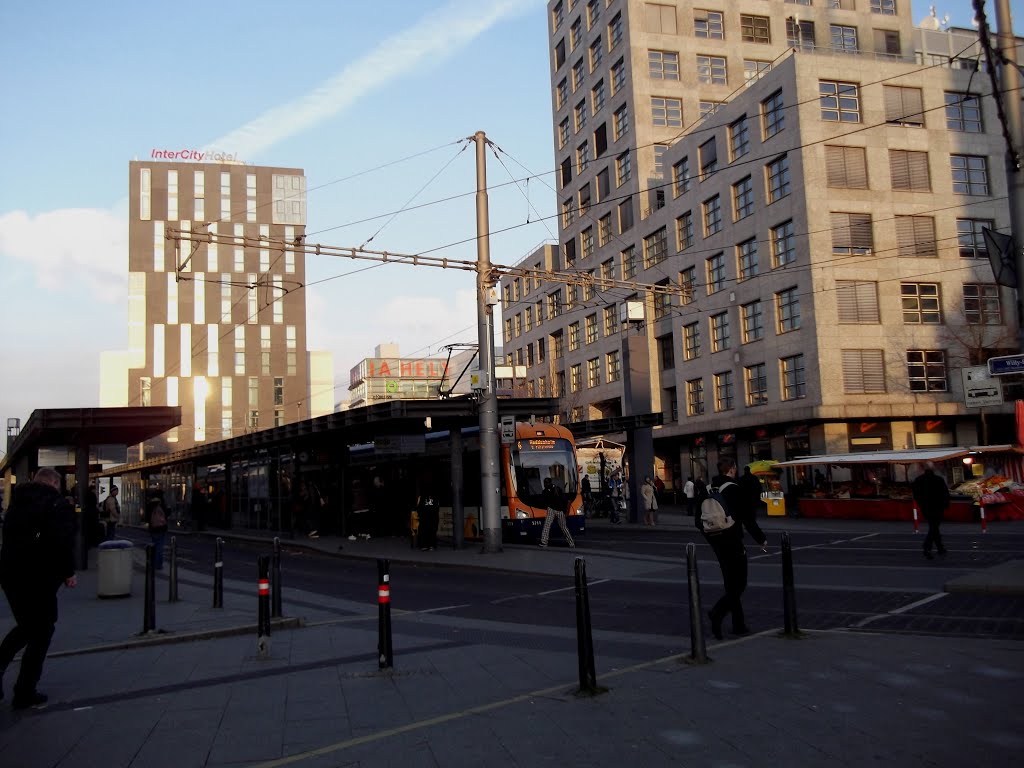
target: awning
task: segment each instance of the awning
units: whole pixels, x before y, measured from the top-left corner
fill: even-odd
[[[939,448],[891,451],[866,452],[826,455],[806,457],[780,462],[775,466],[780,468],[816,465],[890,464],[909,464],[956,459],[971,455],[1015,451],[1012,445],[1006,445]]]

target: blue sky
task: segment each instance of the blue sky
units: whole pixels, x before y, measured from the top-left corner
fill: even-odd
[[[216,147],[256,164],[304,168],[308,179],[308,241],[378,249],[411,253],[467,241],[432,253],[458,259],[475,259],[474,151],[464,139],[481,129],[503,150],[502,162],[488,158],[489,195],[491,231],[491,261],[511,265],[557,232],[545,0],[394,0],[386,4],[316,0],[288,3],[249,0],[88,3],[59,1],[1,4],[0,93],[6,108],[0,124],[0,323],[5,330],[0,416],[26,419],[34,408],[98,406],[100,351],[126,348],[128,162],[158,148]],[[476,342],[473,274],[310,257],[307,296],[310,347],[334,352],[339,399],[347,399],[348,370],[382,342],[399,342],[403,356],[433,355],[447,342]],[[956,0],[936,7],[953,25],[970,26],[970,0]],[[929,2],[913,2],[915,24],[928,14]],[[389,216],[394,211],[455,196],[451,201]],[[526,185],[505,183],[535,175]]]

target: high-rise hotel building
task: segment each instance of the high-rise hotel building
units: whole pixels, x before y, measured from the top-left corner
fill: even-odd
[[[306,352],[305,258],[287,245],[303,240],[306,222],[306,179],[301,169],[260,167],[229,162],[218,163],[144,160],[130,162],[128,351],[105,356],[100,397],[105,405],[179,405],[182,409],[182,425],[143,446],[141,456],[164,453],[330,412],[333,406],[333,367],[329,354]],[[231,242],[205,243],[174,237],[176,232],[250,238],[245,246]]]
[[[665,419],[654,431],[655,469],[668,481],[710,474],[718,457],[782,459],[817,453],[1005,441],[1010,404],[988,407],[986,421],[966,399],[960,371],[1016,349],[1015,295],[993,278],[982,231],[1009,231],[1001,126],[990,88],[978,67],[976,45],[946,56],[919,57],[908,0],[678,0],[554,0],[548,4],[553,120],[560,211],[558,248],[529,258],[523,265],[678,287],[678,295],[634,295],[506,277],[502,281],[504,347],[509,362],[527,366],[527,392],[561,398],[569,422],[614,417],[624,413],[624,333],[643,335],[653,408]],[[645,322],[639,327],[620,324],[619,305],[632,298],[646,302]]]

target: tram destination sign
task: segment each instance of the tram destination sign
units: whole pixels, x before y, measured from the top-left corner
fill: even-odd
[[[993,376],[1017,374],[1024,374],[1024,354],[1014,355],[990,358],[987,360],[989,374]]]

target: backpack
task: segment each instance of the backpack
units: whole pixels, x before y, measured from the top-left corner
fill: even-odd
[[[736,483],[726,482],[717,488],[709,486],[707,496],[702,500],[700,508],[700,527],[705,534],[715,534],[730,529],[736,524],[729,512],[727,502],[721,494],[725,488]]]
[[[150,528],[159,528],[167,526],[167,519],[165,511],[162,504],[158,504],[153,509],[150,516]]]

